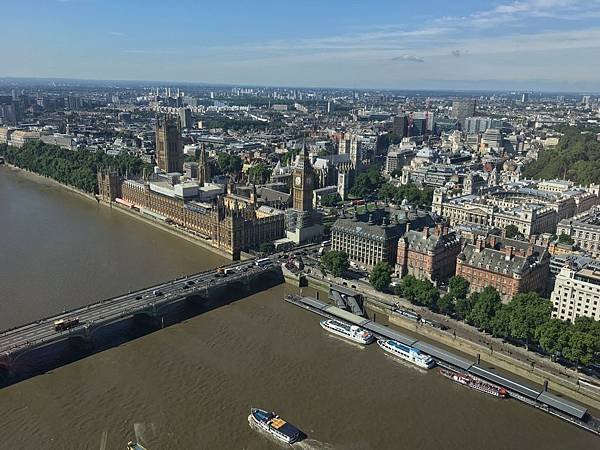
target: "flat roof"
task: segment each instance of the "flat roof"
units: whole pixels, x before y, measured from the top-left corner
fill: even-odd
[[[302,303],[304,303],[317,309],[322,310],[329,306],[329,305],[316,299],[307,297],[302,297]]]
[[[355,297],[360,297],[362,296],[358,291],[342,286],[336,284],[332,284],[331,286],[330,284],[330,291],[336,291],[344,294],[347,295]]]
[[[388,327],[377,323],[372,321],[368,321],[362,325],[364,328],[375,333],[386,337],[387,338],[395,340],[404,344],[412,346],[417,340],[413,338],[396,331]]]
[[[554,408],[563,412],[581,419],[586,415],[587,409],[573,403],[562,398],[545,391],[539,395],[538,400],[545,403]]]
[[[536,390],[495,373],[474,364],[468,370],[469,372],[493,382],[494,383],[518,393],[532,399],[537,399],[541,391],[540,390]]]
[[[337,317],[353,324],[359,325],[365,322],[366,319],[364,318],[349,312],[335,306],[330,306],[326,308],[325,307],[324,311]]]
[[[451,352],[444,350],[440,348],[421,341],[419,341],[414,344],[414,347],[424,352],[437,359],[444,361],[464,370],[468,370],[474,363]]]

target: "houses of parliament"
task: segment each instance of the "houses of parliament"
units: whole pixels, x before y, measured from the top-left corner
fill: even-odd
[[[157,170],[151,175],[146,174],[138,179],[128,179],[113,171],[98,171],[98,192],[101,200],[110,203],[114,202],[164,222],[176,224],[201,236],[220,252],[236,260],[240,258],[241,252],[257,247],[264,242],[272,242],[285,236],[285,216],[283,211],[259,205],[255,189],[248,197],[236,194],[230,181],[226,189],[221,185],[210,183],[209,169],[204,149],[202,147],[198,165],[198,174],[183,174],[183,156],[180,129],[175,119],[164,117],[157,120],[156,131],[156,146]]]

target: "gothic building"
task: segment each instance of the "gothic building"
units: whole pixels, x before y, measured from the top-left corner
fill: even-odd
[[[169,173],[183,171],[183,155],[180,124],[178,120],[168,116],[164,116],[157,119],[156,130],[156,150],[155,150],[158,167],[164,172]]]

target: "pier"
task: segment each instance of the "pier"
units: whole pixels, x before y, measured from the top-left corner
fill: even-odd
[[[433,357],[440,366],[469,373],[477,377],[506,389],[511,397],[574,424],[579,427],[600,436],[600,421],[589,414],[586,408],[551,393],[546,390],[531,387],[482,367],[478,362],[471,361],[457,354],[404,334],[367,318],[359,316],[314,298],[297,295],[287,295],[285,300],[290,303],[326,318],[339,319],[368,330],[380,339],[392,339],[415,348]]]

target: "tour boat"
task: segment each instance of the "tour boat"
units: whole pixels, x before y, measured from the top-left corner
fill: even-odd
[[[250,416],[253,422],[263,430],[269,433],[279,440],[289,444],[291,444],[301,439],[303,433],[297,428],[280,417],[276,413],[252,407]]]
[[[457,383],[475,390],[500,398],[505,398],[508,396],[508,392],[503,388],[468,374],[460,372],[440,368],[439,373],[445,377]]]
[[[378,340],[377,343],[383,350],[399,358],[412,363],[419,367],[426,369],[430,369],[435,366],[435,362],[433,358],[421,352],[417,349],[394,340]]]
[[[330,319],[328,320],[322,320],[320,324],[322,328],[330,332],[360,344],[366,345],[370,343],[374,340],[373,334],[355,325],[351,325],[341,321]]]

